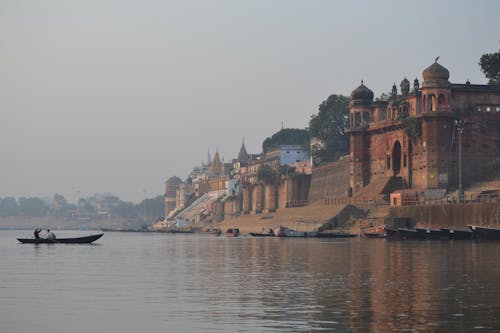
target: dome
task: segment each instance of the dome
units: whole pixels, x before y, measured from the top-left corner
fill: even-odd
[[[351,94],[351,100],[363,100],[372,101],[374,97],[374,93],[368,88],[362,82],[360,86],[353,90]]]
[[[176,176],[173,176],[169,178],[166,182],[166,184],[171,185],[178,185],[182,183],[182,180]]]
[[[440,64],[436,62],[431,65],[423,71],[423,75],[424,81],[429,80],[446,80],[446,82],[449,78],[449,72],[446,68],[441,65]]]

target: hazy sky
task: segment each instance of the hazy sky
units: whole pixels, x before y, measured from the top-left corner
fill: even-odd
[[[478,65],[480,55],[497,51],[500,46],[500,1],[264,1],[212,1],[118,0],[0,1],[0,196],[50,196],[59,192],[73,202],[79,190],[84,197],[97,192],[110,192],[125,200],[137,201],[163,193],[165,180],[173,174],[185,179],[192,167],[218,148],[226,162],[236,156],[244,136],[249,153],[259,153],[263,140],[281,128],[281,121],[287,127],[304,128],[320,103],[333,93],[349,94],[362,80],[378,96],[406,77],[411,81],[440,55],[440,63],[450,70],[450,82],[486,83]]]

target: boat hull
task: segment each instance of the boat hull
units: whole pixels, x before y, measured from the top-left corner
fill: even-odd
[[[95,241],[103,236],[103,234],[98,234],[89,236],[70,238],[57,238],[53,240],[40,238],[41,239],[29,238],[17,238],[18,241],[24,244],[54,244],[58,243],[67,244],[87,244],[91,243]]]
[[[254,237],[274,237],[274,234],[268,233],[258,233],[250,232],[250,235]]]
[[[473,232],[474,236],[474,238],[478,239],[489,240],[500,240],[500,229],[488,227],[476,226],[472,225],[474,226],[470,226],[470,228]]]

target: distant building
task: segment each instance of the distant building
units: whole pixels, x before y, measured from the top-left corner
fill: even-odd
[[[175,210],[176,206],[177,196],[177,190],[179,186],[179,185],[183,183],[181,179],[175,176],[173,176],[168,179],[165,183],[165,217],[167,217],[171,211]]]

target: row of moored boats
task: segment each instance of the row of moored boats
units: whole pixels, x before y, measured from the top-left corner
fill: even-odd
[[[474,239],[493,240],[500,240],[500,229],[489,227],[472,225],[467,228],[424,228],[420,227],[412,228],[398,228],[390,226],[381,226],[365,229],[363,231],[363,235],[368,238],[382,238],[386,237],[390,239],[411,240],[470,240]]]

